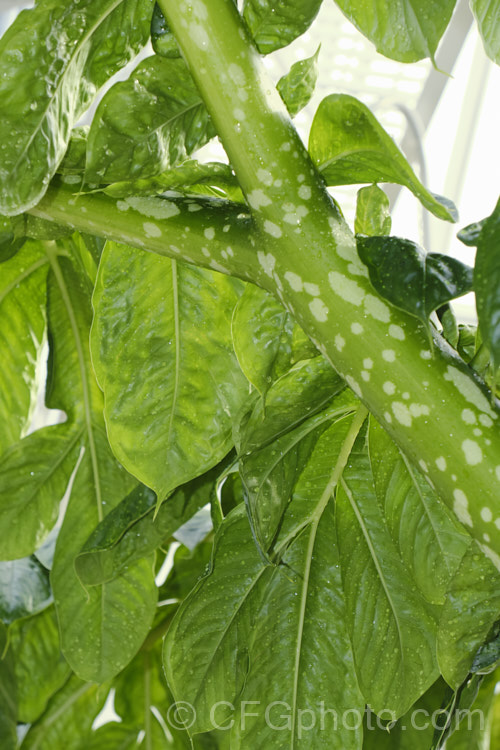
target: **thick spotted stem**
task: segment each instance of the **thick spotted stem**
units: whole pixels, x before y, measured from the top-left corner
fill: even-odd
[[[422,471],[500,568],[500,448],[499,411],[473,373],[442,340],[437,339],[432,352],[424,332],[417,321],[385,303],[375,292],[358,257],[353,236],[331,200],[291,122],[232,0],[159,0],[165,14],[206,103],[251,208],[260,236],[255,246],[255,282],[274,285],[274,291],[344,378]]]

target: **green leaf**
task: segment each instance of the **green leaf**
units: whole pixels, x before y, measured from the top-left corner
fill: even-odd
[[[84,682],[73,674],[65,684],[51,699],[44,714],[31,726],[22,743],[22,750],[53,750],[58,747],[67,750],[81,750],[81,741],[91,729],[92,723],[103,707],[110,686],[101,686],[88,682]]]
[[[17,743],[16,725],[17,719],[17,692],[16,679],[14,669],[14,661],[10,649],[5,653],[7,643],[8,633],[7,629],[0,620],[0,741],[2,750],[15,750]]]
[[[405,564],[421,592],[430,603],[443,604],[452,578],[470,544],[470,537],[427,483],[399,450],[383,428],[371,418],[369,436],[369,454],[377,497],[383,510],[389,531]]]
[[[135,750],[138,746],[140,739],[137,729],[129,726],[115,722],[111,722],[100,727],[95,731],[90,733],[82,742],[77,750]]]
[[[243,15],[258,48],[263,55],[286,46],[307,30],[314,20],[323,0],[245,0],[243,11]]]
[[[238,183],[230,166],[226,164],[216,162],[206,163],[201,163],[194,160],[188,160],[178,166],[156,176],[134,180],[129,180],[113,183],[103,188],[103,192],[112,197],[121,198],[133,195],[156,195],[169,190],[189,189],[193,186],[202,184],[219,186],[224,183],[237,189]]]
[[[376,183],[385,182],[401,184],[411,190],[426,208],[439,218],[449,221],[455,221],[457,217],[456,210],[450,201],[427,190],[418,179],[403,154],[366,106],[352,96],[341,94],[332,94],[324,99],[319,106],[313,121],[309,138],[309,150],[311,157],[321,172],[326,184],[331,186],[364,183]]]
[[[495,696],[495,688],[498,680],[499,674],[489,676],[482,681],[474,701],[470,707],[466,706],[465,711],[461,706],[459,707],[463,712],[462,716],[458,715],[452,719],[450,735],[446,737],[446,750],[482,750],[496,747],[490,741],[490,718],[492,713]]]
[[[87,142],[88,138],[89,126],[87,125],[73,128],[68,146],[63,159],[57,169],[57,173],[66,177],[65,184],[70,184],[81,185],[85,169]],[[81,179],[76,180],[74,176],[81,176]]]
[[[6,624],[10,624],[15,620],[29,616],[48,606],[51,599],[48,571],[43,567],[35,557],[29,557],[11,561],[0,562],[0,619]]]
[[[366,0],[335,0],[336,4],[353,24],[371,41],[375,44],[377,51],[389,58],[404,62],[413,62],[429,56],[433,60],[439,42],[451,18],[457,0],[393,0],[389,3],[379,0],[373,2]]]
[[[209,503],[217,479],[222,469],[218,466],[209,472],[178,488],[161,506],[155,515],[156,496],[153,491],[141,485],[135,489],[98,525],[75,560],[75,569],[83,585],[95,585],[115,578],[124,571],[129,564],[148,555],[168,539],[201,508]]]
[[[476,295],[476,304],[481,334],[484,343],[488,347],[495,372],[500,366],[500,241],[499,237],[500,227],[500,198],[491,216],[485,221],[477,240],[477,251],[474,272],[474,287]]]
[[[106,94],[98,107],[89,132],[85,180],[99,182],[114,182],[149,177],[175,166],[215,135],[208,113],[186,65],[182,59],[167,59],[156,55],[141,61],[128,80],[116,83]]]
[[[15,224],[10,217],[0,216],[0,263],[3,263],[11,259],[20,249],[25,241],[25,237],[17,235]]]
[[[280,79],[277,85],[277,89],[287,108],[291,116],[293,117],[308,104],[313,95],[318,75],[318,58],[320,49],[319,47],[314,55],[309,58],[299,61],[293,64],[289,72]]]
[[[36,373],[45,334],[45,314],[47,259],[41,246],[34,242],[27,242],[15,255],[1,265],[0,284],[0,309],[2,365],[0,369],[0,453],[20,439],[29,426],[34,398],[37,386]]]
[[[500,608],[500,575],[489,558],[484,555],[474,541],[464,557],[459,568],[450,585],[447,598],[440,617],[437,644],[438,663],[443,676],[452,688],[456,688],[465,680],[477,651],[485,640],[492,626],[499,616]]]
[[[316,349],[290,315],[274,297],[264,290],[252,284],[248,284],[235,309],[232,322],[232,336],[234,349],[241,368],[248,379],[262,395],[266,393],[272,382],[289,370],[291,366],[300,360],[312,357],[317,353]]]
[[[420,320],[431,337],[431,330],[429,318],[432,312],[445,303],[472,290],[472,269],[452,257],[436,253],[426,254],[424,250],[414,242],[397,237],[357,237],[357,247],[360,258],[368,267],[370,281],[379,294],[392,304]]]
[[[240,284],[225,276],[109,242],[102,255],[94,297],[95,319],[92,332],[92,349],[97,375],[105,395],[105,413],[109,438],[115,454],[124,466],[142,482],[155,490],[160,500],[179,485],[203,473],[219,462],[232,446],[232,421],[248,392],[248,384],[238,366],[232,348],[230,325],[232,313],[237,300]]]
[[[404,714],[439,676],[435,659],[435,625],[411,577],[402,562],[389,530],[376,496],[368,457],[363,439],[359,439],[351,455],[337,497],[337,531],[339,543],[342,576],[348,620],[359,683],[366,700],[375,713],[382,714],[384,718],[396,718]]]
[[[56,0],[41,0],[33,9],[22,11],[0,41],[0,117],[4,134],[1,147],[0,192],[0,213],[17,214],[34,206],[42,197],[66,150],[73,125],[88,107],[98,90],[112,74],[130,61],[148,39],[152,5],[150,0],[91,0],[83,5],[77,0],[61,3]]]
[[[155,3],[151,25],[151,39],[153,48],[156,54],[168,58],[179,58],[181,54],[174,35],[171,31],[163,14],[158,3]]]
[[[82,430],[66,425],[45,427],[33,433],[13,446],[0,458],[0,524],[10,532],[0,536],[0,559],[13,559],[25,557],[31,554],[42,544],[56,522],[59,514],[59,506],[65,493],[80,450]]]
[[[389,235],[391,228],[390,205],[388,197],[383,190],[376,184],[359,189],[357,196],[355,224],[355,233],[371,236]]]
[[[58,627],[54,607],[50,606],[36,616],[17,621],[10,627],[10,645],[15,661],[15,671],[18,688],[18,720],[23,723],[33,723],[42,715],[51,696],[64,685],[70,673],[70,668],[60,652]]]
[[[477,22],[479,31],[481,35],[486,53],[495,62],[500,64],[500,4],[499,0],[471,0],[470,6]]]

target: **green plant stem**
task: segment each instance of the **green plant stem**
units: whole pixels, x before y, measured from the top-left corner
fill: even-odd
[[[500,438],[498,427],[499,412],[472,373],[439,336],[431,353],[424,331],[413,318],[388,305],[377,296],[357,255],[354,238],[329,196],[264,69],[259,56],[232,0],[160,0],[160,5],[172,29],[209,110],[261,232],[253,281],[268,286],[271,279],[275,292],[330,361],[408,455],[419,467],[500,568]]]

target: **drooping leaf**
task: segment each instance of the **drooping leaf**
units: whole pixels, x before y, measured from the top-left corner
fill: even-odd
[[[492,626],[500,617],[500,575],[489,558],[484,555],[474,541],[465,555],[457,572],[451,582],[446,600],[440,617],[437,644],[437,652],[439,667],[445,679],[452,688],[456,688],[466,679],[476,653],[485,640]]]
[[[203,473],[218,463],[232,446],[232,421],[248,391],[248,384],[237,364],[232,348],[230,322],[241,285],[227,277],[109,242],[103,252],[94,298],[95,319],[92,332],[92,349],[97,374],[105,395],[105,413],[109,438],[115,454],[126,468],[142,482],[155,490],[160,500],[179,485]]]
[[[500,4],[499,0],[471,0],[471,8],[477,22],[479,31],[481,35],[486,53],[495,62],[500,64]]]
[[[266,393],[272,382],[285,373],[294,364],[300,360],[312,358],[317,350],[293,319],[271,294],[256,286],[249,283],[237,304],[234,313],[232,323],[232,335],[235,352],[242,370],[248,379],[262,395]]]
[[[113,183],[103,188],[103,192],[115,198],[122,198],[134,195],[156,195],[169,190],[189,189],[194,185],[214,185],[227,184],[235,188],[239,186],[230,166],[219,162],[201,163],[194,160],[188,160],[178,166],[156,176],[147,178]]]
[[[364,439],[360,439],[351,454],[337,497],[337,525],[343,585],[358,680],[366,701],[376,713],[381,713],[387,719],[402,716],[437,678],[439,674],[435,660],[435,625],[429,614],[425,603],[403,563],[391,536],[377,499]]]
[[[433,60],[439,42],[451,18],[457,0],[393,0],[389,3],[378,0],[371,2],[364,0],[334,0],[342,11],[365,36],[375,44],[378,52],[390,58],[403,62],[413,62],[429,56]]]
[[[40,356],[45,333],[45,301],[46,295],[45,284],[47,272],[47,259],[41,246],[34,242],[27,242],[15,255],[1,265],[0,278],[0,346],[2,353],[2,365],[0,369],[0,453],[20,439],[29,425],[34,396],[37,388],[36,377],[37,362]]]
[[[180,57],[180,51],[174,35],[170,29],[158,3],[155,3],[151,24],[151,39],[153,48],[156,54],[168,58],[176,58]]]
[[[286,46],[307,30],[314,20],[323,0],[245,0],[243,11],[243,15],[258,48],[263,55]]]
[[[418,179],[405,157],[368,108],[352,96],[343,94],[333,94],[324,98],[319,106],[313,121],[309,138],[309,153],[320,170],[327,185],[345,185],[349,184],[387,182],[400,184],[410,189],[426,208],[439,218],[449,221],[456,221],[456,209],[450,201],[427,190]]]
[[[0,150],[1,159],[0,178],[0,212],[7,214],[21,213],[36,204],[43,195],[65,152],[73,125],[89,105],[98,90],[112,74],[129,61],[148,40],[152,0],[91,0],[83,5],[77,0],[61,3],[56,0],[41,0],[34,8],[21,12],[0,41],[0,116],[3,134]]]
[[[9,624],[18,619],[29,616],[48,606],[51,596],[48,572],[34,556],[11,561],[0,562],[0,618],[5,624]]]
[[[23,750],[52,750],[63,747],[67,750],[80,750],[82,740],[90,731],[93,721],[102,709],[110,686],[100,686],[90,682],[84,682],[73,674],[58,692],[54,694],[49,702],[46,710],[38,720],[31,726],[22,743]]]
[[[474,272],[474,287],[476,295],[476,303],[480,329],[482,338],[489,350],[495,371],[500,367],[500,211],[500,198],[494,211],[484,224],[477,239],[477,251]]]
[[[385,430],[372,419],[370,423],[369,442],[369,452],[376,493],[384,513],[388,528],[402,558],[422,593],[430,603],[443,604],[450,582],[470,544],[470,537],[418,472],[398,449]]]
[[[293,117],[308,104],[313,95],[316,84],[318,73],[318,58],[320,50],[319,47],[315,54],[309,58],[299,61],[293,64],[289,72],[278,81],[277,88],[291,116]]]
[[[391,225],[390,206],[388,197],[385,193],[379,186],[375,184],[359,189],[357,196],[355,224],[355,233],[371,236],[390,235]]]
[[[215,133],[205,106],[183,59],[167,59],[156,55],[141,61],[128,80],[116,83],[106,94],[98,107],[89,132],[87,149],[86,180],[92,182],[114,182],[149,177],[160,173],[180,163],[196,149],[205,144]]]
[[[367,265],[371,282],[376,290],[392,304],[419,319],[431,335],[429,318],[432,312],[445,303],[472,290],[472,269],[465,265],[455,258],[437,253],[426,254],[424,250],[414,242],[397,237],[357,237],[357,246],[360,258]]]
[[[14,669],[14,661],[10,649],[5,653],[8,635],[6,628],[0,620],[0,741],[2,750],[15,750],[17,743],[16,725],[17,719],[17,692],[16,679]]]
[[[54,607],[50,606],[38,614],[25,620],[17,621],[10,627],[10,647],[14,656],[18,691],[18,720],[23,723],[33,723],[42,715],[51,696],[64,685],[70,673],[70,668],[60,652],[58,627]]]

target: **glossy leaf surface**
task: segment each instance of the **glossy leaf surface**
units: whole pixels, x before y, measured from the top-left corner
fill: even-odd
[[[26,617],[49,605],[51,596],[49,582],[48,572],[35,557],[30,557],[12,561],[0,562],[0,620],[8,624],[20,618]]]
[[[485,222],[477,239],[477,251],[474,272],[474,284],[479,325],[483,341],[489,349],[495,370],[500,366],[500,225],[500,200],[499,200],[492,215]]]
[[[116,83],[107,93],[99,105],[92,123],[88,139],[86,177],[87,181],[112,182],[141,178],[158,174],[182,161],[195,149],[203,145],[215,134],[206,109],[186,65],[182,59],[170,59],[154,56],[141,61],[128,80]]]
[[[379,294],[394,305],[418,318],[430,333],[429,317],[433,311],[445,303],[472,290],[472,269],[452,257],[436,253],[426,254],[424,250],[414,242],[396,237],[358,237],[357,246],[361,260],[367,265],[371,282]]]
[[[318,74],[318,68],[317,64],[319,53],[319,47],[317,52],[311,57],[294,63],[291,67],[290,71],[278,81],[277,88],[292,118],[305,107],[313,96]]]
[[[355,223],[355,233],[371,236],[390,235],[391,223],[389,199],[383,190],[374,184],[360,189],[357,196]]]
[[[341,94],[333,94],[323,99],[315,114],[309,137],[309,151],[313,160],[321,172],[327,185],[342,185],[362,183],[387,182],[400,184],[410,189],[426,208],[439,218],[449,221],[456,221],[456,210],[451,202],[428,191],[418,179],[404,156],[367,107],[352,96]]]
[[[240,285],[227,277],[109,242],[102,257],[94,298],[96,315],[92,333],[92,347],[96,371],[105,395],[105,412],[109,437],[115,454],[126,468],[142,482],[155,490],[160,500],[176,487],[209,469],[221,460],[231,447],[232,420],[248,391],[248,385],[238,366],[232,349],[230,321]]]
[[[378,0],[371,2],[367,0],[334,0],[342,11],[367,38],[375,44],[378,52],[390,58],[404,62],[412,62],[427,57],[433,58],[440,39],[447,27],[457,0],[393,0],[389,3]]]
[[[176,58],[180,57],[180,52],[174,35],[171,31],[161,10],[158,4],[155,2],[151,25],[151,39],[153,48],[156,54],[168,58]]]
[[[61,3],[56,0],[42,0],[32,9],[21,12],[0,41],[0,113],[4,135],[1,148],[0,193],[0,212],[7,214],[19,213],[35,205],[43,195],[65,152],[72,126],[91,102],[97,90],[111,75],[128,62],[147,41],[152,7],[151,0],[92,0],[82,5],[77,0]],[[112,33],[115,28],[121,28],[120,34]]]
[[[322,0],[252,0],[245,0],[243,11],[244,18],[247,24],[260,52],[266,54],[286,46],[308,29],[318,13]]]

